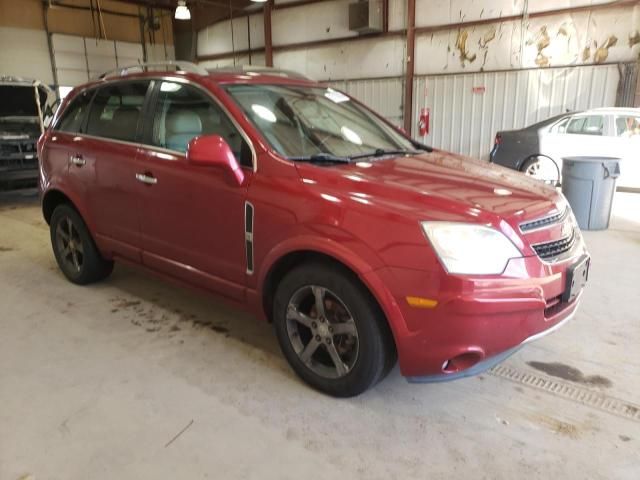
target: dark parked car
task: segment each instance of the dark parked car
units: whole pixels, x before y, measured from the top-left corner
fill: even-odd
[[[563,122],[573,114],[565,113],[547,119],[519,130],[499,131],[496,135],[490,157],[490,162],[515,170],[520,171],[536,179],[555,185],[560,181],[561,166],[551,153],[546,152],[543,139],[546,133],[556,125]]]
[[[107,278],[116,261],[140,266],[161,276],[214,292],[272,322],[282,351],[296,373],[312,386],[331,395],[348,396],[363,392],[384,377],[399,358],[400,371],[412,381],[442,381],[474,374],[489,368],[529,342],[553,331],[576,314],[590,259],[568,203],[556,190],[515,172],[420,145],[350,96],[314,82],[273,72],[209,73],[195,66],[178,65],[179,71],[120,72],[72,90],[40,142],[42,206],[57,263],[68,280],[81,285]]]
[[[50,119],[54,94],[48,87],[36,81],[27,80],[15,77],[0,76],[0,188],[17,187],[24,185],[36,186],[38,176],[38,164],[36,148],[37,141],[44,129],[44,123],[48,112]]]
[[[556,185],[561,179],[562,159],[567,157],[582,156],[614,157],[621,159],[621,176],[617,182],[617,186],[640,189],[640,108],[615,108],[601,108],[559,115],[520,130],[498,132],[490,158],[492,162],[526,173],[534,178]]]

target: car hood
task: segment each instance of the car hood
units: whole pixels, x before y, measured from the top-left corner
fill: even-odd
[[[377,206],[425,220],[471,221],[475,223],[491,223],[497,225],[504,219],[513,224],[547,214],[562,201],[555,189],[511,170],[485,162],[441,151],[415,155],[383,158],[346,165],[323,167],[317,165],[297,163],[296,165],[304,183],[311,189],[317,190],[323,198],[335,199],[335,203],[342,202],[346,207],[360,205]]]

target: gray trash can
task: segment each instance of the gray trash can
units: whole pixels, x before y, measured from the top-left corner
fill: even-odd
[[[562,191],[572,208],[580,228],[584,230],[599,230],[608,229],[615,189],[616,180],[620,174],[620,159],[608,157],[594,157],[583,156],[563,158],[562,179]]]

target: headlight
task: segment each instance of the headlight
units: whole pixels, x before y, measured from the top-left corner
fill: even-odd
[[[510,258],[522,257],[521,253],[511,241],[502,233],[492,228],[480,225],[454,222],[427,222],[421,223],[423,229],[447,272],[457,274],[499,274],[503,272]]]

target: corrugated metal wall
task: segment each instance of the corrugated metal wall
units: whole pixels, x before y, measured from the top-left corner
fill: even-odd
[[[615,105],[617,88],[620,76],[617,65],[582,66],[482,73],[426,76],[416,78],[414,82],[414,108],[413,137],[418,138],[417,123],[422,108],[430,109],[430,130],[428,135],[419,138],[425,143],[435,147],[478,158],[486,159],[492,146],[495,133],[500,130],[517,129],[563,112]]]
[[[401,126],[403,122],[403,111],[402,107],[403,99],[403,79],[399,77],[397,78],[371,79],[348,80],[333,82],[328,82],[328,84],[335,88],[345,92],[354,97],[382,115],[396,125]]]
[[[143,50],[140,44],[127,42],[100,40],[76,36],[57,34],[53,34],[52,39],[55,61],[59,84],[63,86],[75,86],[96,77],[104,72],[118,67],[142,62]]]

